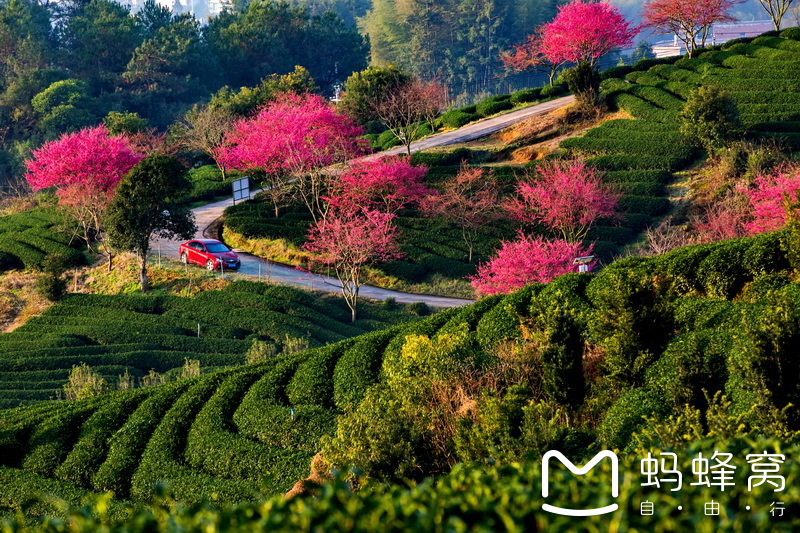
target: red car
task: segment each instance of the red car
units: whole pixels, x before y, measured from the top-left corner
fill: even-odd
[[[240,268],[241,264],[239,256],[223,243],[217,240],[209,239],[196,239],[182,243],[179,248],[179,255],[181,260],[184,264],[193,263],[204,265],[207,270],[216,270],[221,268],[225,270],[236,270]]]

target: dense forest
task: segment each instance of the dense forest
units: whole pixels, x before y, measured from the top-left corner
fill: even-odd
[[[190,14],[176,14],[150,0],[136,14],[113,0],[79,0],[42,5],[31,0],[9,0],[0,4],[0,181],[17,175],[29,149],[64,133],[98,123],[111,112],[136,113],[147,121],[144,127],[165,129],[195,103],[202,101],[223,87],[255,86],[271,73],[286,74],[301,64],[321,88],[367,66],[368,45],[358,32],[330,11],[317,16],[304,8],[284,3],[261,1],[220,14],[203,24]]]

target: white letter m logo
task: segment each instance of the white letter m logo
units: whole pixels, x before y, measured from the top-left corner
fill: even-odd
[[[542,496],[546,499],[549,495],[549,461],[551,457],[558,459],[569,471],[576,475],[584,475],[599,463],[602,459],[607,457],[611,459],[612,467],[612,484],[611,491],[614,498],[619,497],[619,469],[618,458],[614,452],[605,450],[596,455],[582,468],[577,467],[559,451],[551,450],[544,454],[542,465]],[[616,503],[601,508],[581,510],[567,509],[543,503],[542,509],[551,513],[568,516],[592,516],[604,514],[616,511],[619,507]]]

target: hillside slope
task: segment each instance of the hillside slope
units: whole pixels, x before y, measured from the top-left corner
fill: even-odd
[[[800,326],[800,286],[790,281],[797,275],[781,248],[787,234],[777,233],[751,238],[679,249],[663,256],[621,260],[598,274],[566,275],[545,286],[530,286],[512,295],[487,298],[469,307],[444,311],[426,320],[379,331],[253,365],[246,365],[164,385],[108,394],[91,400],[41,405],[0,411],[0,478],[5,489],[0,492],[0,505],[12,510],[37,491],[53,492],[75,504],[92,491],[113,491],[116,497],[148,500],[155,482],[167,482],[177,499],[191,502],[210,497],[221,502],[239,502],[285,491],[308,472],[310,459],[320,448],[320,437],[337,432],[337,417],[356,413],[369,388],[383,380],[386,360],[398,361],[409,333],[439,339],[467,334],[458,354],[474,354],[477,373],[501,355],[498,347],[510,342],[522,350],[565,344],[556,353],[574,354],[585,379],[584,394],[569,410],[577,426],[566,425],[541,445],[572,446],[573,454],[588,453],[598,445],[623,449],[643,422],[642,416],[675,414],[687,403],[702,410],[708,409],[704,393],[724,392],[732,399],[731,414],[747,415],[755,426],[761,413],[800,400],[800,370],[792,356]],[[560,389],[539,388],[529,391],[531,402],[544,401],[555,407],[562,403],[561,392],[581,381],[566,360],[542,371],[566,380]],[[403,423],[402,410],[370,421],[381,434],[391,430],[384,424]],[[581,339],[577,353],[559,338],[562,324]],[[30,513],[57,513],[47,502],[40,501]],[[522,432],[508,442],[529,454]],[[798,421],[791,413],[786,423],[797,429]],[[775,365],[781,368],[784,379],[776,380]],[[758,413],[749,411],[754,403],[763,407]],[[488,448],[478,455],[497,453]]]
[[[241,281],[231,283],[223,291],[205,291],[192,298],[162,295],[100,295],[72,294],[10,333],[0,334],[0,409],[55,399],[62,389],[73,366],[86,363],[115,387],[120,376],[126,373],[137,381],[153,370],[158,373],[179,373],[186,359],[198,361],[204,371],[244,363],[255,341],[261,341],[261,350],[274,354],[328,344],[418,318],[399,309],[394,311],[364,303],[360,321],[350,324],[350,315],[340,298],[323,298],[289,287]]]

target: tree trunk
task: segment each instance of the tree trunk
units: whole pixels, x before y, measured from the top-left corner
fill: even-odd
[[[107,271],[110,273],[112,271],[113,267],[112,263],[113,259],[113,252],[108,248],[106,248],[106,252],[108,259],[108,267]]]
[[[140,283],[142,292],[145,292],[149,290],[149,282],[147,274],[147,248],[144,248],[141,252],[140,275]]]

